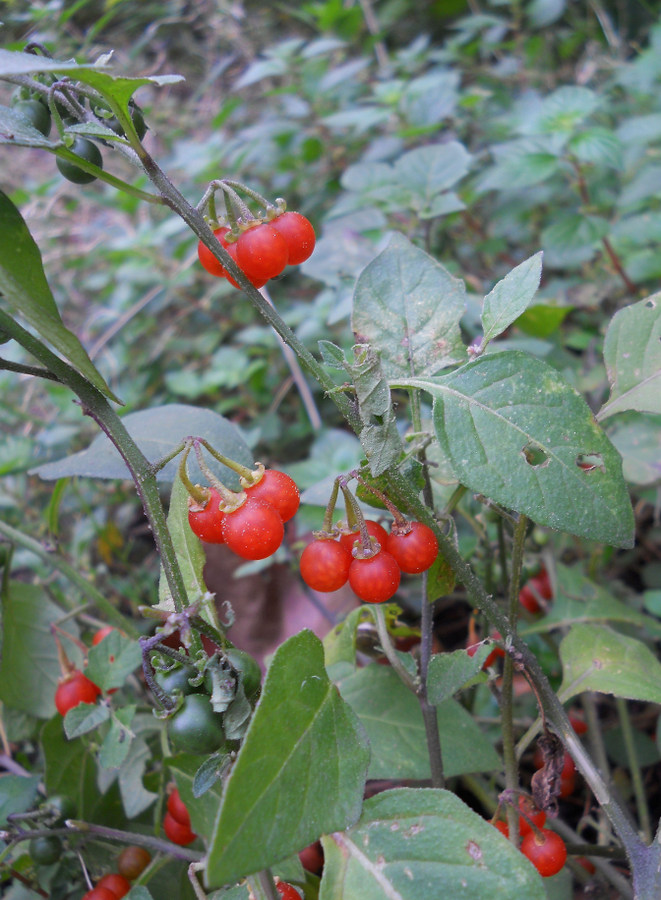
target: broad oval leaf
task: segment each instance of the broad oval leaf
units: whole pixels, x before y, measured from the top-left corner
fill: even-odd
[[[380,355],[384,372],[388,378],[431,375],[448,366],[464,360],[466,355],[458,324],[465,310],[465,287],[462,281],[453,277],[444,267],[402,235],[395,234],[384,251],[375,258],[361,273],[355,289],[352,325],[359,342],[367,343]]]
[[[223,455],[247,466],[252,466],[253,457],[240,432],[229,420],[211,410],[180,404],[169,404],[129,414],[122,418],[122,422],[137,445],[150,462],[155,463],[169,454],[188,436],[203,437]],[[99,434],[87,449],[55,462],[36,467],[32,472],[47,480],[73,476],[116,479],[129,479],[130,473],[119,453],[105,434]],[[204,451],[208,465],[221,480],[230,487],[238,487],[238,476],[228,468],[219,464]],[[159,480],[169,482],[174,480],[179,462],[176,457],[156,473]],[[206,482],[191,453],[189,469],[192,480]]]
[[[621,634],[604,625],[574,625],[562,642],[559,649],[563,670],[563,682],[559,692],[567,699],[585,691],[596,691],[634,700],[661,703],[661,664],[647,645],[635,638]]]
[[[539,286],[542,270],[542,252],[540,251],[511,270],[504,278],[499,281],[485,298],[482,314],[482,322],[484,331],[483,346],[489,341],[500,334],[522,314],[531,302]]]
[[[622,461],[583,399],[549,364],[518,351],[507,351],[479,358],[446,376],[429,379],[412,379],[396,382],[400,386],[419,387],[433,396],[433,418],[436,435],[460,482],[468,488],[531,518],[534,522],[592,540],[624,547],[633,546],[634,521],[630,500],[622,474]]]
[[[611,388],[610,398],[598,413],[597,418],[603,420],[619,412],[632,409],[642,412],[661,413],[661,292],[619,310],[612,319],[607,331],[604,346],[604,356]]]
[[[365,802],[363,813],[358,823],[344,833],[336,833],[324,838],[325,867],[321,885],[320,900],[334,900],[339,897],[366,900],[435,900],[442,897],[465,900],[511,900],[518,897],[527,900],[546,900],[546,890],[538,873],[516,848],[488,822],[479,816],[452,793],[447,790],[399,788],[381,793]]]
[[[345,828],[356,821],[360,813],[369,753],[364,733],[351,709],[341,698],[326,674],[322,644],[310,631],[302,631],[279,647],[267,672],[263,692],[225,788],[208,855],[207,879],[211,887],[218,887],[270,866],[300,850],[324,833]]]

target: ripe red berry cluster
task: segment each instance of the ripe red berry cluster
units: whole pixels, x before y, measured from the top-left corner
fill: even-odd
[[[519,819],[519,833],[521,838],[520,851],[535,867],[543,877],[549,877],[558,873],[563,867],[567,858],[567,850],[563,839],[556,833],[543,827],[546,822],[546,815],[544,811],[536,808],[529,798],[520,798],[519,803],[519,808],[521,812]],[[494,825],[505,837],[509,837],[509,829],[505,821],[494,821]]]
[[[394,527],[389,534],[378,522],[367,520],[365,524],[372,541],[372,555],[362,555],[361,537],[359,530],[344,533],[337,537],[330,534],[320,536],[305,547],[300,562],[301,575],[306,584],[313,589],[322,592],[330,592],[338,589],[348,582],[352,589],[361,600],[371,603],[382,603],[391,598],[399,586],[402,572],[409,574],[419,574],[430,567],[438,555],[438,543],[432,530],[421,522],[411,522],[408,532]]]
[[[117,862],[118,872],[108,873],[99,880],[94,888],[85,894],[82,900],[119,900],[128,894],[131,888],[131,881],[138,877],[144,870],[151,860],[151,856],[145,848],[136,845],[132,845],[125,848],[120,855]]]
[[[163,823],[163,828],[165,833],[169,840],[178,845],[185,846],[196,840],[197,836],[191,829],[191,824],[190,815],[180,796],[176,786],[169,795],[167,803],[167,809]]]
[[[294,481],[283,472],[266,469],[258,481],[245,487],[245,500],[233,511],[223,512],[220,508],[223,499],[214,487],[207,488],[207,500],[203,505],[190,498],[188,518],[191,529],[202,540],[208,543],[225,544],[236,554],[244,559],[259,560],[268,557],[278,549],[284,537],[284,523],[294,516],[300,503],[300,494]]]
[[[231,234],[230,229],[224,226],[214,231],[215,236],[253,285],[258,288],[283,271],[286,265],[299,265],[312,254],[315,244],[315,232],[309,220],[299,212],[287,211],[267,222],[256,221],[235,240],[227,240],[227,236]],[[214,276],[227,278],[232,285],[238,288],[238,284],[201,241],[198,245],[198,257],[204,268]]]

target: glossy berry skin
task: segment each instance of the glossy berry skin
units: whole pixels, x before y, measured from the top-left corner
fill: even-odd
[[[291,885],[285,882],[280,881],[276,886],[277,890],[281,896],[283,900],[301,900],[301,897],[297,890]]]
[[[366,520],[365,522],[369,535],[377,540],[382,549],[384,549],[388,538],[388,534],[384,528],[377,522],[373,520]],[[359,529],[351,532],[345,532],[340,536],[339,542],[351,556],[357,540],[360,546],[361,539]]]
[[[391,531],[387,539],[385,548],[396,560],[402,572],[409,574],[418,574],[428,569],[434,562],[438,554],[438,542],[432,530],[423,523],[415,521],[411,523],[411,530],[405,534],[398,534]]]
[[[58,684],[54,699],[57,710],[63,717],[71,709],[82,703],[94,703],[101,693],[100,689],[79,670],[75,670]]]
[[[527,611],[533,614],[538,613],[543,611],[543,607],[537,598],[536,593],[544,600],[550,600],[553,594],[548,573],[543,568],[538,575],[533,577],[529,581],[521,590],[519,594],[519,602]]]
[[[197,837],[188,826],[183,825],[176,820],[168,811],[164,817],[163,826],[164,832],[170,841],[181,846],[185,846],[193,842]]]
[[[266,469],[258,482],[253,485],[244,488],[250,498],[264,500],[274,507],[280,515],[283,522],[289,521],[296,513],[300,504],[300,493],[293,479],[285,473],[277,470]]]
[[[180,824],[190,828],[191,823],[190,816],[187,808],[181,799],[178,789],[176,787],[169,795],[167,803],[167,810],[173,818],[177,820]]]
[[[62,844],[60,839],[56,836],[43,835],[43,836],[32,838],[29,844],[29,853],[33,861],[39,865],[51,865],[59,860],[62,853]]]
[[[244,231],[237,240],[237,254],[236,258],[239,265],[249,278],[268,280],[281,273],[289,261],[289,253],[286,241],[271,224],[261,223]]]
[[[497,821],[490,823],[498,830],[507,838],[509,838],[509,827],[506,822],[501,820],[497,820]]]
[[[56,160],[57,167],[62,175],[68,180],[74,183],[81,184],[85,184],[90,183],[96,180],[96,176],[84,170],[68,159],[58,158]],[[76,137],[73,144],[69,149],[77,156],[101,168],[103,167],[103,159],[100,151],[94,143],[84,138]]]
[[[236,511],[225,514],[222,525],[222,533],[226,544],[235,553],[244,559],[257,560],[266,558],[274,553],[280,545],[284,536],[284,526],[280,514],[266,501],[248,498]]]
[[[312,589],[321,592],[329,592],[337,590],[346,584],[353,559],[340,542],[329,538],[320,538],[308,544],[301,555],[300,564],[300,570],[303,581]]]
[[[269,224],[285,239],[289,255],[288,265],[298,265],[310,257],[315,247],[316,238],[313,226],[306,217],[297,212],[288,211],[272,219]]]
[[[567,851],[563,839],[556,833],[543,828],[539,837],[532,831],[524,837],[520,847],[521,853],[528,858],[538,871],[542,877],[549,877],[558,873],[564,865],[567,858]]]
[[[349,584],[358,597],[365,602],[372,603],[381,603],[386,601],[394,595],[400,583],[401,575],[399,567],[395,559],[386,551],[381,550],[374,556],[367,559],[353,559],[349,571]]]
[[[96,885],[96,888],[105,888],[113,893],[118,899],[123,897],[131,890],[131,884],[125,877],[117,873],[110,873],[103,876]]]
[[[112,626],[108,625],[99,629],[94,635],[92,639],[92,646],[96,646],[102,642],[105,637],[112,633],[116,629]]]
[[[202,754],[212,753],[220,749],[224,743],[224,735],[221,716],[214,712],[209,697],[203,694],[191,694],[185,697],[181,707],[168,722],[168,732],[172,745],[178,750],[184,752]]]
[[[237,648],[231,648],[225,652],[228,659],[231,664],[240,674],[246,698],[250,700],[257,694],[261,686],[262,673],[258,663],[250,654]]]
[[[532,801],[526,797],[520,797],[519,802],[519,808],[522,814],[519,818],[519,833],[522,838],[533,830],[531,823],[541,829],[546,824],[546,814],[543,810],[539,810]]]
[[[119,873],[129,880],[133,880],[139,877],[151,861],[151,855],[145,848],[135,845],[131,845],[124,848],[120,854],[117,861],[117,866]]]
[[[207,272],[216,277],[226,277],[227,273],[225,269],[222,265],[201,240],[198,244],[198,257],[200,262]],[[214,230],[214,235],[226,250],[228,246],[224,238],[229,231],[228,227],[221,227]]]
[[[189,497],[188,522],[195,535],[201,540],[211,544],[224,544],[224,539],[221,528],[224,515],[219,508],[221,497],[219,493],[214,487],[209,489],[209,498],[204,506],[199,505],[193,499]]]
[[[171,694],[177,691],[184,695],[191,694],[199,689],[190,684],[190,679],[199,674],[198,670],[191,666],[178,664],[167,671],[156,671],[155,675],[155,679],[157,683],[167,694]]]
[[[317,841],[298,853],[299,859],[304,869],[316,875],[321,875],[324,864],[324,858],[323,849],[320,841]]]
[[[90,891],[83,895],[82,900],[117,900],[117,895],[112,891],[105,887],[97,886]]]

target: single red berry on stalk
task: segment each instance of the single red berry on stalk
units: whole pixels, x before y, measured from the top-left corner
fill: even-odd
[[[564,865],[567,858],[567,851],[563,839],[556,833],[547,829],[541,829],[539,836],[533,830],[524,837],[520,847],[522,854],[527,857],[543,877],[549,877],[558,873]]]
[[[271,224],[261,223],[244,231],[237,240],[237,263],[250,279],[267,280],[281,273],[287,264],[289,258],[289,254],[286,241]]]
[[[339,541],[329,538],[319,538],[306,546],[301,556],[300,563],[301,576],[306,584],[314,590],[322,592],[331,592],[339,589],[348,581],[349,570],[353,560]]]
[[[385,548],[396,560],[402,572],[409,574],[418,574],[428,569],[434,562],[438,554],[438,543],[433,531],[423,523],[414,520],[411,524],[411,530],[407,533],[398,533],[391,531],[387,538]]]
[[[94,703],[102,691],[79,670],[74,670],[59,683],[55,693],[54,702],[59,713],[63,716],[71,709],[82,703]]]
[[[171,816],[177,820],[182,825],[189,827],[191,823],[190,816],[187,808],[181,799],[178,789],[175,787],[168,797],[167,805],[167,809]]]
[[[131,885],[129,881],[119,873],[110,873],[103,876],[96,885],[96,888],[104,888],[111,891],[115,896],[119,900],[125,896],[131,889]]]
[[[106,887],[97,886],[90,891],[84,894],[82,900],[117,900],[118,895]]]
[[[313,226],[306,217],[296,211],[286,211],[268,223],[285,239],[289,254],[288,265],[297,265],[308,259],[314,249],[316,238]]]
[[[198,244],[198,257],[200,262],[207,272],[217,277],[227,277],[226,270],[201,240]],[[227,250],[228,246],[224,238],[229,231],[228,227],[221,227],[214,230],[214,234],[223,247]]]
[[[521,838],[533,830],[532,825],[541,829],[546,822],[546,814],[543,810],[539,810],[531,799],[527,797],[519,797],[519,809],[522,814],[519,818],[519,831]]]
[[[225,514],[222,525],[222,533],[228,547],[239,556],[246,559],[257,560],[266,558],[277,550],[284,538],[284,525],[278,512],[268,503],[262,500],[248,498],[236,511]]]
[[[303,849],[298,855],[303,868],[314,874],[320,875],[324,864],[324,855],[322,845],[320,841],[316,842]]]
[[[170,841],[181,846],[185,846],[191,843],[196,839],[197,835],[193,833],[189,826],[185,826],[179,822],[172,816],[170,812],[167,812],[164,818],[163,825],[164,832]]]
[[[519,594],[519,602],[527,611],[533,614],[543,611],[543,607],[536,595],[538,594],[542,600],[550,600],[553,596],[552,588],[548,574],[546,570],[542,569],[537,575],[530,579],[526,585],[521,590]]]
[[[369,535],[377,540],[382,549],[385,549],[386,543],[388,538],[388,534],[385,529],[377,522],[373,520],[365,520],[366,527]],[[357,541],[361,546],[361,538],[360,531],[358,528],[350,532],[345,532],[341,534],[339,541],[346,551],[351,555]]]
[[[281,881],[275,886],[283,899],[284,900],[301,900],[301,896],[293,886],[287,883]]]
[[[490,823],[506,837],[509,838],[509,827],[506,822],[501,820],[497,820],[497,821]]]
[[[221,495],[214,487],[208,489],[209,495],[205,504],[199,504],[189,495],[188,506],[188,519],[190,527],[196,536],[207,543],[216,544],[224,543],[221,526],[225,514],[218,508],[221,500]]]
[[[246,486],[245,490],[250,498],[264,500],[274,507],[280,515],[283,522],[289,521],[296,513],[300,504],[300,493],[293,479],[285,473],[277,470],[267,469],[263,473],[261,479],[253,485]]]
[[[374,603],[381,603],[391,598],[395,593],[400,584],[401,576],[399,567],[393,556],[386,551],[381,550],[372,557],[363,559],[353,558],[349,571],[349,584],[358,597],[365,602]]]

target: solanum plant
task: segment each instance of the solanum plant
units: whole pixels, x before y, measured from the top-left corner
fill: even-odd
[[[0,78],[23,94],[0,110],[0,142],[11,148],[18,167],[28,148],[54,154],[63,175],[77,184],[104,184],[179,217],[193,234],[204,271],[240,288],[233,302],[253,305],[361,448],[357,465],[303,494],[303,505],[329,504],[301,557],[286,539],[299,512],[296,479],[258,461],[235,424],[210,409],[166,405],[118,416],[119,398],[59,313],[35,241],[11,196],[0,193],[0,337],[22,351],[0,363],[18,376],[55,381],[101,429],[89,449],[36,470],[45,480],[73,476],[133,479],[159,553],[162,575],[149,607],[129,616],[61,556],[11,524],[0,523],[0,535],[15,548],[34,554],[82,593],[85,603],[70,610],[12,575],[10,557],[3,566],[3,650],[0,697],[4,706],[42,720],[38,755],[20,754],[0,781],[1,857],[9,878],[42,896],[106,896],[121,879],[135,882],[126,897],[145,900],[176,884],[196,897],[329,900],[388,896],[408,900],[429,895],[430,876],[440,893],[476,897],[546,897],[543,878],[565,871],[565,857],[593,856],[601,878],[624,894],[650,900],[661,891],[661,842],[653,837],[639,783],[634,786],[637,826],[587,748],[564,705],[590,691],[659,704],[661,667],[645,639],[660,632],[656,617],[607,597],[546,547],[551,533],[624,551],[634,547],[636,522],[620,456],[605,429],[613,418],[634,413],[658,431],[661,319],[658,297],[628,298],[608,322],[602,350],[611,393],[593,409],[558,365],[508,342],[513,330],[534,304],[543,274],[541,251],[518,262],[475,301],[462,279],[402,232],[392,232],[355,280],[351,317],[353,344],[321,340],[313,353],[259,288],[285,268],[310,260],[316,237],[308,218],[228,177],[215,179],[195,207],[168,178],[148,148],[142,113],[132,97],[140,87],[174,83],[173,77],[132,77],[114,71],[107,56],[90,64],[52,59],[41,52],[0,51]],[[282,552],[309,587],[323,594],[350,585],[356,608],[321,640],[305,629],[278,646],[265,672],[226,636],[233,614],[207,589],[202,538],[254,562]],[[460,209],[463,202],[447,193],[468,171],[469,154],[458,140],[411,150],[408,164],[432,176],[416,194],[403,165],[376,171],[370,186],[348,177],[344,188],[393,214],[415,198],[422,219]],[[496,640],[445,651],[435,640],[434,609],[456,586]],[[583,203],[590,201],[584,171],[589,140],[578,129],[590,104],[579,90],[565,140],[552,147],[549,172],[573,168]],[[564,820],[562,802],[575,765],[606,841]],[[322,878],[304,871],[297,854],[321,838],[324,856]],[[627,292],[633,287],[605,230],[595,236]],[[510,147],[476,191],[496,189],[515,152]],[[113,156],[130,160],[150,187],[113,175]],[[89,632],[89,609],[115,627],[96,641]],[[524,753],[535,740],[541,755],[537,771],[528,779]],[[61,688],[51,623],[67,655]],[[529,689],[523,730],[515,712],[520,684]],[[120,846],[132,847],[139,865],[116,864]],[[346,522],[334,520],[340,488],[346,504]],[[542,567],[527,573],[527,555],[536,549]],[[64,818],[52,801],[64,795],[71,804]],[[387,789],[370,796],[366,781],[387,782]],[[550,665],[538,635],[545,634],[554,655]],[[364,517],[368,515],[392,519],[388,530]],[[61,698],[84,678],[87,691]],[[627,877],[609,860],[625,860]],[[467,542],[463,519],[477,536]],[[44,671],[54,690],[44,696]]]

